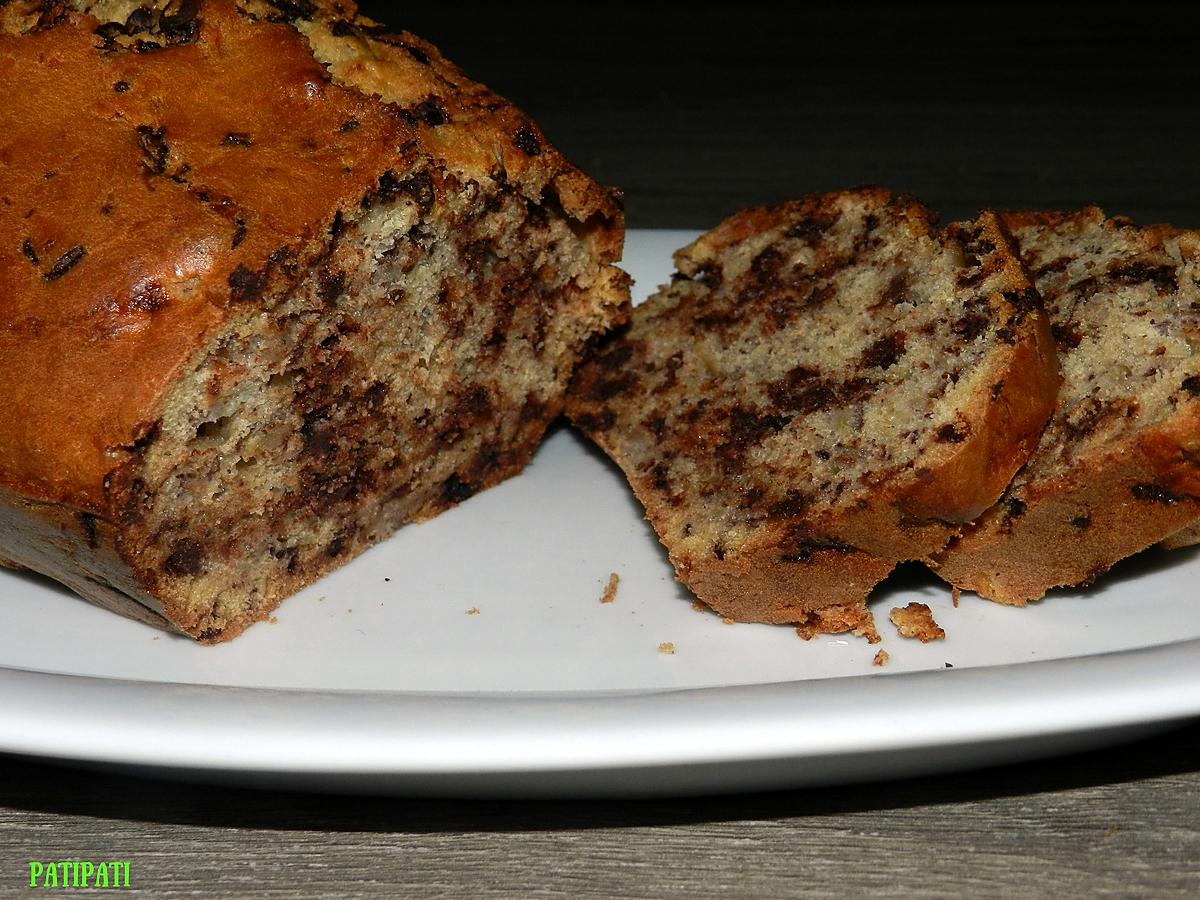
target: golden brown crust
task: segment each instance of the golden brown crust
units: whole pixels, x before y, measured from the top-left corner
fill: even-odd
[[[1046,434],[1035,455],[1004,498],[931,562],[936,572],[957,587],[972,590],[992,600],[1018,606],[1040,598],[1054,587],[1088,585],[1121,559],[1165,539],[1194,521],[1200,513],[1200,398],[1184,389],[1169,397],[1171,410],[1160,425],[1120,430],[1113,439],[1092,443],[1080,450]],[[1076,213],[1006,213],[1005,222],[1011,229],[1104,229],[1117,234],[1132,227],[1125,221],[1106,220],[1101,210],[1093,207]],[[1163,225],[1137,230],[1135,246],[1139,253],[1161,253],[1164,239],[1178,240],[1184,263],[1195,256],[1193,237]],[[1140,396],[1119,404],[1136,415],[1158,415],[1159,409],[1139,410]],[[1128,365],[1133,371],[1152,364],[1130,355]],[[1047,272],[1061,271],[1064,257],[1047,263]],[[1087,437],[1083,422],[1077,433],[1065,428],[1062,434]],[[1135,260],[1143,275],[1155,272],[1148,264]],[[1186,531],[1173,546],[1181,546],[1188,540]],[[1075,407],[1062,407],[1056,420]],[[1063,321],[1055,321],[1055,327],[1068,332]],[[1106,295],[1097,302],[1117,302]],[[1028,259],[1034,248],[1023,246]],[[1075,398],[1060,403],[1080,404]]]
[[[334,39],[332,21],[255,21],[224,0],[199,4],[195,39],[144,53],[104,47],[99,21],[59,4],[14,3],[0,20],[0,80],[21,87],[0,101],[8,204],[0,208],[0,293],[7,298],[0,321],[0,383],[20,415],[0,419],[0,483],[19,493],[107,515],[104,482],[156,416],[163,391],[239,299],[239,272],[257,275],[256,294],[287,282],[306,255],[317,252],[337,212],[356,206],[386,168],[405,169],[424,157],[478,180],[504,178],[538,203],[549,189],[566,211],[589,229],[606,263],[619,257],[622,231],[618,194],[598,186],[562,158],[519,110],[463,76],[429,45],[407,35],[400,46],[366,29]],[[413,98],[434,84],[449,121],[436,125],[394,102]],[[343,45],[333,79],[312,52],[324,43]],[[353,24],[354,4],[342,3],[344,21]],[[292,265],[271,264],[287,253]],[[384,103],[366,88],[389,94]],[[314,30],[313,44],[298,28]]]
[[[1023,606],[1055,587],[1089,585],[1118,561],[1182,528],[1200,515],[1200,500],[1154,489],[1166,475],[1140,447],[1120,447],[1080,462],[1069,479],[1024,494],[1024,508],[1015,520],[1008,508],[998,504],[930,564],[939,575],[959,587],[1001,603]]]

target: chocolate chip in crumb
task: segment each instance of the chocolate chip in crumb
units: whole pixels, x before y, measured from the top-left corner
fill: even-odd
[[[199,575],[203,570],[202,548],[196,541],[189,539],[183,539],[176,542],[172,547],[171,552],[164,562],[164,568],[168,574],[178,577]]]
[[[968,430],[965,425],[960,425],[953,423],[948,423],[940,427],[936,435],[936,440],[941,443],[960,443],[968,436]]]
[[[1089,515],[1085,514],[1075,515],[1070,521],[1070,524],[1077,530],[1082,531],[1087,529],[1091,523],[1091,519]]]
[[[230,275],[228,279],[228,284],[231,290],[231,299],[235,302],[242,302],[258,298],[263,288],[263,280],[261,275],[251,270],[243,264],[239,264]]]
[[[475,492],[475,488],[470,484],[464,481],[456,474],[451,474],[443,484],[443,496],[447,503],[457,504],[469,499]]]
[[[128,81],[120,80],[113,85],[113,90],[117,93],[125,93],[129,91],[131,86]]]
[[[416,117],[427,125],[435,127],[445,124],[451,120],[440,98],[431,96],[415,107],[413,112]]]
[[[222,141],[222,145],[227,146],[249,147],[253,145],[253,141],[247,134],[239,132],[231,132],[226,134]]]
[[[902,330],[880,338],[870,345],[864,352],[859,362],[859,366],[865,368],[877,368],[885,370],[896,364],[905,351],[906,335]]]
[[[247,233],[247,228],[244,220],[240,217],[235,219],[235,227],[231,243],[231,249],[236,249],[243,241]]]
[[[1200,376],[1196,375],[1192,375],[1184,379],[1181,385],[1181,389],[1193,397],[1200,397]]]
[[[21,250],[24,256],[36,267],[39,263],[39,258],[30,238],[26,238],[21,245]]]
[[[339,126],[338,131],[341,133],[348,133],[359,128],[361,123],[356,118],[348,118]]]

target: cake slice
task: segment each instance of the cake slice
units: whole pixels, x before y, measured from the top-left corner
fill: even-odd
[[[938,232],[931,212],[914,200],[875,188],[823,195],[737,214],[677,253],[675,279],[636,310],[627,330],[609,339],[579,371],[568,395],[567,414],[621,466],[666,548],[679,578],[709,607],[735,620],[797,624],[803,634],[852,630],[875,636],[866,595],[900,561],[919,558],[940,549],[959,524],[973,519],[993,502],[1029,454],[1053,406],[1058,374],[1049,325],[1037,298],[994,213]]]
[[[519,471],[562,406],[565,386],[587,341],[627,315],[628,278],[614,266],[623,238],[619,197],[569,165],[522,112],[464,76],[427,43],[356,17],[352,2],[21,3],[0,3],[0,108],[0,298],[0,389],[8,411],[0,419],[0,560],[54,577],[93,602],[206,642],[225,640],[268,614],[283,598],[408,522],[426,518]]]
[[[1122,219],[1106,219],[1101,209],[1090,208],[1074,213],[1017,213],[1004,216],[1050,314],[1064,378],[1056,409],[1032,457],[994,507],[933,561],[937,572],[953,584],[993,600],[1018,605],[1040,598],[1053,587],[1088,584],[1118,561],[1193,524],[1200,513],[1200,234],[1159,227],[1139,228]]]

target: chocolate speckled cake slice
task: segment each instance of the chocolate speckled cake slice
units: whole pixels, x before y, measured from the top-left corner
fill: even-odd
[[[225,640],[271,612],[281,599],[409,522],[430,516],[521,470],[561,405],[568,378],[587,341],[626,316],[629,279],[615,267],[623,237],[619,198],[567,163],[523,113],[461,73],[426,42],[359,18],[349,2],[13,2],[0,3],[0,176],[0,387],[8,412],[0,418],[0,560],[47,574],[101,605],[206,642]]]
[[[1044,298],[1060,354],[1064,382],[1054,414],[1027,466],[1016,476],[1000,502],[933,561],[938,573],[954,584],[998,601],[1019,605],[1041,597],[1054,586],[1088,584],[1117,561],[1165,538],[1177,544],[1188,543],[1188,533],[1170,537],[1200,516],[1200,234],[1159,226],[1138,228],[1126,220],[1107,219],[1098,208],[1071,213],[1014,213],[1004,217]]]
[[[992,504],[1033,447],[1053,405],[1058,372],[1047,318],[995,214],[936,231],[932,214],[918,202],[876,188],[823,195],[736,215],[676,254],[677,276],[636,311],[627,330],[610,340],[580,369],[569,393],[567,414],[623,468],[682,580],[710,607],[737,620],[798,624],[802,634],[854,630],[874,636],[866,595],[898,562],[938,551],[955,530]]]

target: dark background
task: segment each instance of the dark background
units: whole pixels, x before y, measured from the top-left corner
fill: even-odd
[[[598,180],[625,189],[629,227],[709,227],[739,207],[787,199],[808,192],[875,182],[915,193],[949,219],[968,216],[981,207],[1074,207],[1093,202],[1136,219],[1200,227],[1200,182],[1194,173],[1200,149],[1200,88],[1195,15],[1186,4],[1130,4],[1120,13],[1094,5],[1000,5],[824,4],[788,14],[784,4],[582,4],[533,2],[486,7],[428,4],[361,3],[364,13],[429,39],[468,73],[524,108],[566,155]]]

